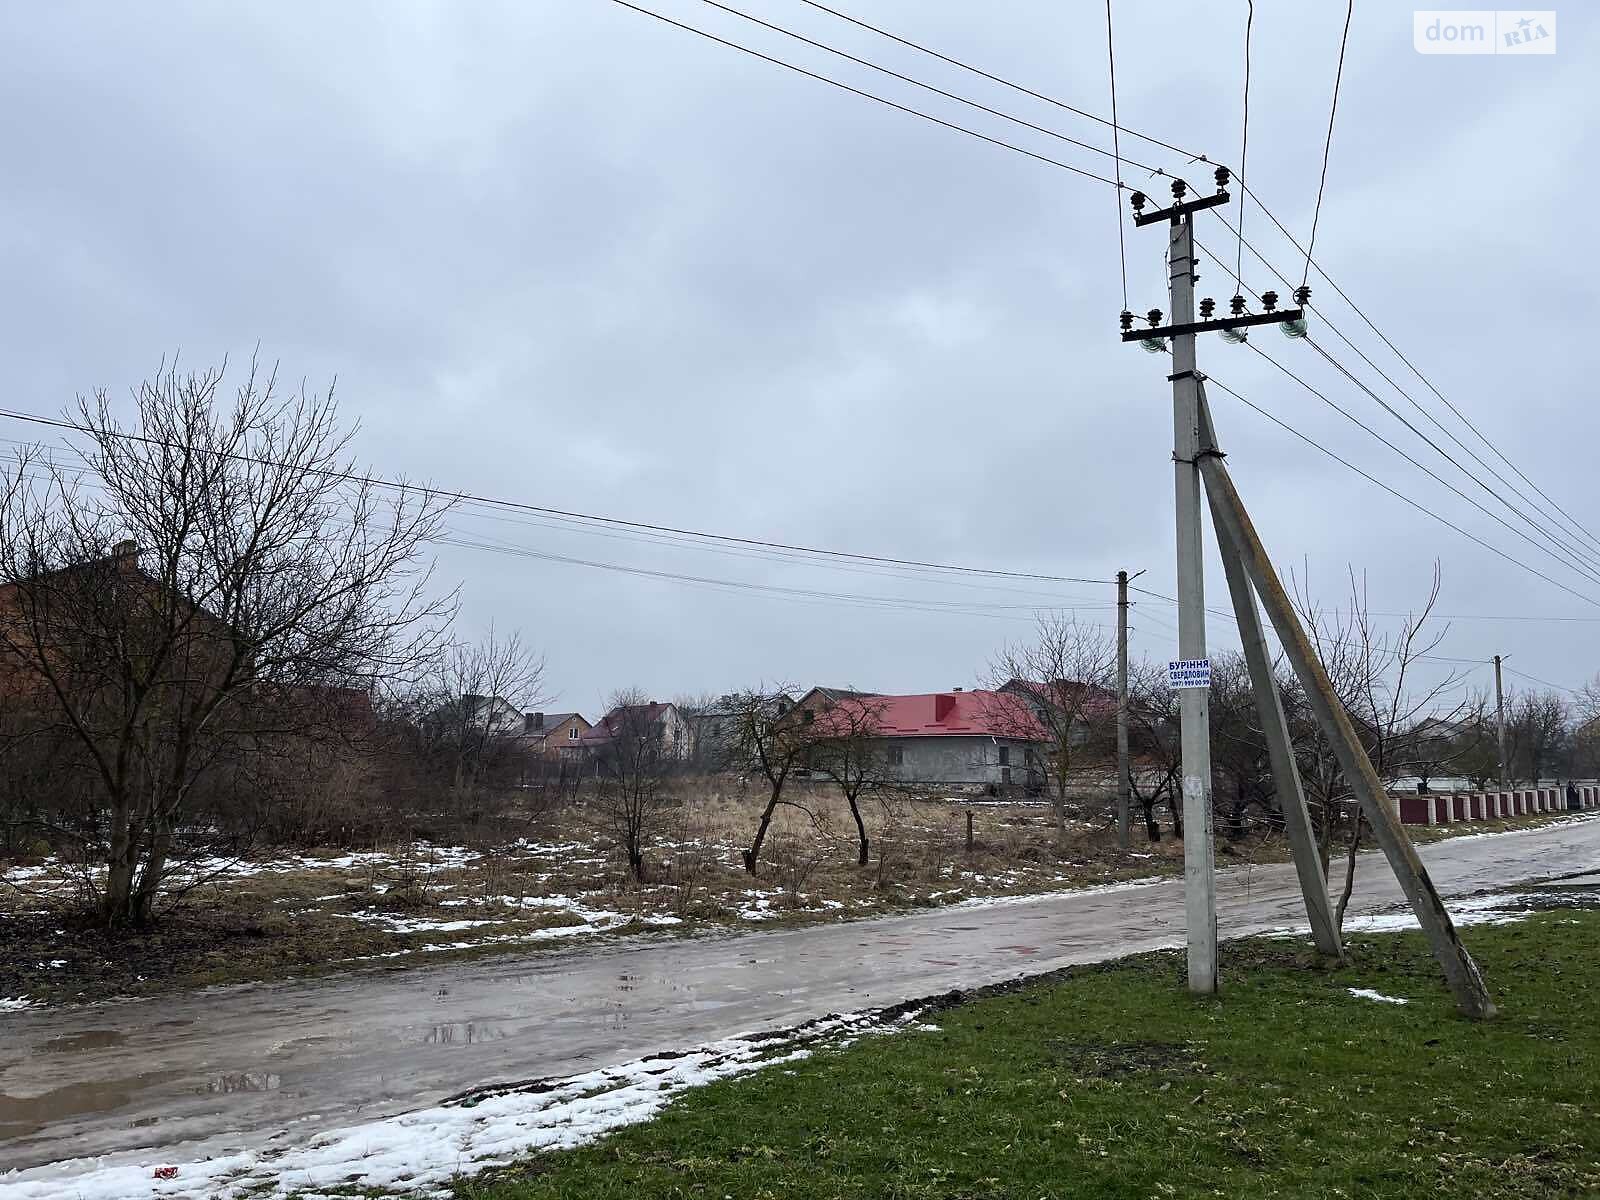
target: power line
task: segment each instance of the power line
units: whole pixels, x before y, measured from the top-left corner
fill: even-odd
[[[1582,690],[1551,682],[1532,675],[1509,666],[1502,662],[1502,670],[1546,687],[1576,695],[1583,695]]]
[[[723,544],[743,546],[828,558],[985,577],[1100,586],[1112,586],[1113,580],[1012,571],[835,550],[598,515],[417,484],[392,481],[374,475],[320,468],[307,472],[343,482],[520,512],[526,512],[620,528],[703,539]],[[96,432],[73,422],[0,407],[0,417],[56,428],[84,435],[92,435]],[[125,431],[111,431],[111,436],[172,449],[180,448],[175,443]],[[257,456],[238,453],[222,453],[222,457],[256,465],[281,467],[285,464]]]
[[[1240,158],[1238,166],[1238,175],[1242,181],[1245,177],[1246,156],[1248,143],[1250,77],[1251,73],[1251,38],[1253,23],[1253,0],[1247,0],[1247,20],[1245,30],[1244,43],[1243,109]],[[1238,225],[1239,243],[1236,256],[1236,294],[1238,294],[1242,269],[1243,233],[1246,197],[1241,192]]]
[[[1358,466],[1249,400],[1213,376],[1207,375],[1209,382],[1302,441],[1406,504],[1508,562],[1586,602],[1600,607],[1600,601],[1574,589],[1480,538],[1409,496],[1378,479]],[[1356,423],[1360,422],[1299,377],[1257,349],[1260,355],[1326,403]]]
[[[1520,510],[1498,491],[1465,467],[1380,397],[1367,385],[1331,356],[1315,339],[1307,338],[1307,343],[1392,416],[1470,479],[1474,485],[1487,491],[1493,500],[1501,504],[1546,539],[1591,567],[1600,568],[1600,562],[1587,547],[1575,547]],[[1329,319],[1319,312],[1330,329],[1372,369],[1498,482],[1549,521],[1549,514],[1502,476],[1379,367]],[[1289,279],[1245,238],[1244,244],[1260,262],[1287,286]],[[1224,219],[1221,223],[1232,233],[1234,228]],[[1557,528],[1563,536],[1567,531],[1558,524]],[[1253,296],[1259,297],[1253,289],[1246,289]],[[1196,240],[1202,249],[1210,250]]]
[[[857,608],[872,611],[911,612],[961,617],[1031,622],[1042,612],[1069,612],[1076,621],[1079,611],[1103,611],[1115,607],[1112,603],[1057,596],[1055,604],[1041,601],[1026,603],[963,600],[951,600],[930,596],[889,596],[798,587],[648,568],[616,561],[564,555],[481,534],[474,537],[458,527],[446,525],[445,535],[434,539],[438,544],[476,551],[618,573],[739,594],[749,594],[790,601]],[[60,477],[81,481],[94,473],[84,467],[74,472],[63,472]],[[56,476],[23,471],[20,477],[48,481]],[[1092,622],[1080,622],[1093,628],[1110,629],[1108,625]],[[340,528],[354,528],[350,522],[333,521]],[[92,481],[88,486],[104,491],[106,485]],[[44,463],[58,471],[60,465],[47,458]]]
[[[1295,249],[1305,255],[1307,269],[1316,268],[1321,277],[1370,330],[1485,446],[1561,516],[1574,532],[1600,547],[1600,541],[1520,469],[1468,418],[1462,413],[1347,294],[1312,254],[1313,245],[1302,246],[1281,220],[1249,185],[1241,163],[1234,173],[1243,195],[1255,204]],[[863,20],[816,0],[800,0],[809,6],[945,63],[1083,118],[1128,134],[1154,146],[1186,156],[1193,161],[1210,161],[1207,156],[1088,111]],[[1319,190],[1318,211],[1326,176],[1326,165],[1342,70],[1342,63],[1347,43],[1351,12],[1347,11],[1345,29],[1341,40],[1340,63],[1330,115],[1330,140],[1325,144],[1324,165]],[[1401,389],[1347,337],[1333,325],[1318,306],[1313,310],[1375,370],[1415,405],[1416,401]],[[1242,228],[1229,230],[1289,286],[1289,278],[1271,266],[1243,237]],[[1418,404],[1419,409],[1454,440],[1455,436]],[[1236,269],[1236,287],[1242,272]],[[1314,216],[1313,231],[1318,218]]]
[[[1402,457],[1408,463],[1460,498],[1466,501],[1479,511],[1566,567],[1596,582],[1600,582],[1600,575],[1574,565],[1532,539],[1526,532],[1514,526],[1425,465],[1299,376],[1253,344],[1248,343],[1253,351],[1336,412]],[[1541,578],[1551,578],[1540,573]]]
[[[850,15],[816,0],[799,0],[804,4],[914,50],[1030,97],[1097,123],[1117,129],[1116,122],[977,67],[969,63]],[[1147,143],[1191,159],[1205,161],[1205,156],[1180,147],[1149,134],[1122,126],[1122,131]]]
[[[1574,533],[1600,547],[1600,540],[1531,479],[1446,396],[1394,343],[1311,255],[1309,247],[1303,246],[1241,178],[1240,189],[1253,200],[1294,249],[1306,255],[1307,261],[1340,298],[1399,361],[1420,380],[1473,435],[1565,520]],[[1375,364],[1344,334],[1333,323],[1319,306],[1307,304],[1340,338],[1415,406],[1416,401]],[[1289,279],[1246,241],[1246,245],[1257,259],[1287,285]],[[1218,217],[1231,234],[1236,231],[1219,213]],[[1430,414],[1425,415],[1443,430],[1443,426]],[[1455,435],[1445,430],[1455,441]]]
[[[615,4],[708,40],[866,99],[935,124],[1113,187],[1117,186],[1116,181],[1088,170],[1050,157],[859,88],[693,26],[625,0],[611,0]]]
[[[1546,527],[1532,519],[1467,468],[1383,400],[1368,386],[1308,335],[1304,340],[1326,361],[1470,480],[1477,484],[1547,540],[1559,548],[1578,565],[1573,568],[1592,575],[1600,566],[1592,553],[1580,547],[1576,548],[1549,532]]]
[[[1306,284],[1311,264],[1311,254],[1314,247],[1327,175],[1335,117],[1339,98],[1342,73],[1353,10],[1353,0],[1348,0],[1347,11],[1342,34],[1320,176],[1311,230],[1307,245],[1305,266],[1302,278],[1302,286]]]
[[[1122,291],[1123,310],[1127,312],[1129,305],[1127,278],[1124,221],[1121,203],[1122,179],[1121,175],[1120,132],[1117,120],[1117,98],[1112,15],[1112,0],[1106,0],[1106,23],[1113,143],[1117,189],[1115,199]]]
[[[995,108],[838,48],[781,25],[766,20],[719,0],[700,0],[706,5],[765,29],[946,99],[1098,155],[1117,159],[1119,168],[1117,178],[1112,182],[1120,190],[1124,187],[1120,175],[1120,154]],[[1166,174],[1161,168],[1129,159],[1130,164],[1159,174]],[[1120,195],[1118,207],[1120,225]]]
[[[1039,132],[1045,133],[1051,136],[1059,137],[1075,145],[1103,154],[1106,152],[1074,139],[1062,135],[1057,132],[999,111],[990,107],[914,79],[901,73],[890,70],[869,61],[827,45],[788,29],[760,19],[750,15],[717,0],[703,0],[707,4],[773,31],[778,32],[812,46],[840,56],[848,60],[887,74],[895,78],[923,88],[944,97],[955,100],[991,115],[998,116]],[[928,117],[938,123],[948,125],[961,131],[970,133],[985,140],[993,141],[1007,148],[1014,149],[1021,153],[1047,161],[1054,165],[1063,166],[1070,170],[1077,170],[1081,173],[1086,174],[1103,182],[1107,182],[1120,191],[1123,186],[1120,177],[1120,151],[1113,150],[1113,157],[1118,161],[1118,178],[1114,180],[1106,180],[1102,177],[1070,166],[1044,156],[1035,155],[1031,152],[1015,146],[1010,143],[1001,142],[997,139],[992,139],[985,135],[959,126],[955,126],[917,110],[909,109],[892,101],[887,101],[882,98],[861,91],[824,76],[820,76],[793,65],[751,49],[729,41],[695,28],[676,21],[659,14],[630,3],[626,0],[614,0],[619,4],[644,14],[654,16],[666,23],[707,38],[720,44],[752,54],[767,61],[790,67],[810,77],[819,79],[825,82],[834,83],[856,94],[863,95],[868,98],[882,100],[889,105],[911,113]],[[1249,6],[1248,11],[1246,31],[1245,77],[1244,88],[1244,127],[1242,135],[1241,160],[1241,169],[1244,162],[1247,151],[1248,121],[1248,100],[1250,65],[1250,41],[1253,22],[1253,0],[1246,0]],[[1247,242],[1243,234],[1243,207],[1242,204],[1239,225],[1235,231],[1238,242],[1238,253],[1236,259],[1236,286],[1242,288],[1242,253]],[[1543,536],[1550,540],[1550,536],[1547,531],[1518,511],[1490,488],[1488,489],[1495,498],[1508,505],[1517,516],[1526,521],[1531,525]],[[1593,577],[1596,582],[1600,582],[1600,575],[1592,574],[1581,567],[1573,568],[1586,577]],[[1424,436],[1396,413],[1388,405],[1384,405],[1389,411],[1420,436]],[[1115,140],[1120,124],[1114,119],[1111,123]],[[1123,271],[1125,302],[1126,306],[1126,296],[1125,281],[1126,277],[1124,256],[1123,265]],[[1120,245],[1122,237],[1122,229],[1119,217],[1118,229]],[[1262,257],[1252,244],[1251,250],[1258,258]],[[1437,450],[1443,451],[1429,439],[1424,438]],[[884,36],[894,36],[873,27],[876,32],[884,33]],[[936,53],[921,47],[917,47],[927,53]],[[1486,487],[1482,482],[1473,476],[1475,482]],[[1558,557],[1558,561],[1562,561],[1564,565],[1571,565],[1566,562]],[[827,9],[837,15],[841,15],[835,10]],[[1451,460],[1454,465],[1461,469],[1459,464]],[[1275,269],[1268,263],[1269,269]],[[1568,549],[1562,542],[1563,549]],[[1311,260],[1308,254],[1308,265]],[[1409,461],[1416,462],[1407,456]],[[1341,339],[1345,336],[1340,332]],[[904,40],[897,37],[894,40]],[[1356,352],[1361,353],[1358,347]],[[1343,338],[1347,343],[1349,339]],[[1362,358],[1367,358],[1363,353]],[[1595,566],[1600,567],[1598,562]],[[1432,419],[1431,414],[1427,414]]]

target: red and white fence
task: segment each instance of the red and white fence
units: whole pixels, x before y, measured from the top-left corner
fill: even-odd
[[[1502,791],[1391,795],[1403,823],[1417,825],[1440,825],[1468,821],[1501,820],[1520,816],[1570,811],[1565,787],[1541,787]],[[1576,784],[1577,810],[1600,809],[1600,784]]]

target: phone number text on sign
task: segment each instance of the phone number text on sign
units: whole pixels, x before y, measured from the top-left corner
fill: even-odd
[[[1211,685],[1211,665],[1209,659],[1169,661],[1167,670],[1169,686],[1174,689],[1208,689]]]

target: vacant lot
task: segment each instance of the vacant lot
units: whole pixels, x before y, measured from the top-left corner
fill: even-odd
[[[853,823],[838,796],[820,791],[795,795],[805,807],[781,807],[754,877],[741,864],[760,803],[754,796],[696,794],[668,812],[651,840],[644,883],[632,879],[610,833],[582,803],[461,837],[462,845],[417,840],[413,830],[372,845],[304,850],[260,847],[229,857],[200,857],[177,874],[161,920],[150,930],[112,935],[78,913],[97,873],[48,856],[6,864],[0,876],[0,998],[14,1004],[80,1002],[177,989],[579,944],[596,939],[867,917],[906,908],[1096,885],[1181,871],[1181,844],[1169,836],[1150,844],[1137,826],[1132,849],[1120,852],[1105,819],[1075,819],[1061,844],[1044,804],[909,800],[867,804],[870,862],[858,866]],[[1287,855],[1281,836],[1267,831],[1235,842],[1219,839],[1219,864],[1280,861]],[[1493,829],[1477,823],[1418,830],[1419,839]],[[967,845],[967,812],[972,812],[972,846]]]
[[[860,917],[909,907],[1096,884],[1181,870],[1181,845],[1169,839],[1121,853],[1103,823],[1074,821],[1062,846],[1043,805],[976,805],[971,850],[967,848],[967,807],[955,802],[907,800],[869,806],[870,863],[858,866],[853,823],[836,797],[805,796],[805,809],[780,808],[755,877],[744,871],[741,858],[759,809],[756,799],[707,795],[672,809],[650,842],[645,882],[634,881],[606,828],[582,805],[539,817],[512,838],[479,837],[462,846],[405,840],[356,849],[257,850],[232,858],[204,857],[178,875],[163,918],[151,931],[112,936],[74,913],[86,875],[53,857],[10,864],[0,886],[0,996],[41,1002],[86,1001],[120,995],[464,955],[568,945],[596,938]],[[1269,859],[1282,856],[1277,842],[1252,840],[1239,853]]]
[[[1518,923],[1468,931],[1503,1013],[1493,1024],[1474,1025],[1456,1017],[1419,934],[1355,938],[1351,967],[1317,970],[1299,941],[1262,939],[1230,945],[1224,998],[1196,1001],[1183,992],[1181,956],[1163,953],[1011,989],[921,1015],[918,1029],[816,1054],[680,1096],[656,1121],[613,1134],[590,1148],[538,1156],[497,1178],[458,1185],[467,1200],[630,1197],[949,1198],[1000,1200],[1078,1197],[1585,1197],[1600,1194],[1600,1017],[1600,913],[1557,907]],[[1552,894],[1552,905],[1592,903],[1592,899]]]

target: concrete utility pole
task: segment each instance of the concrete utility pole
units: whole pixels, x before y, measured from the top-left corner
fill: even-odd
[[[1131,766],[1129,754],[1128,715],[1128,586],[1130,578],[1124,569],[1117,572],[1118,615],[1117,636],[1117,689],[1116,742],[1118,785],[1118,800],[1117,823],[1119,848],[1126,850],[1130,848],[1131,800]]]
[[[1214,844],[1208,688],[1190,687],[1180,689],[1181,740],[1188,981],[1191,992],[1208,995],[1217,989],[1218,956],[1215,905]],[[1179,658],[1190,663],[1207,659],[1204,598],[1201,499],[1195,335],[1187,332],[1171,338],[1174,429],[1174,455]],[[1169,292],[1173,325],[1193,322],[1194,248],[1192,222],[1186,215],[1173,218],[1169,241]]]
[[[1217,952],[1212,847],[1207,699],[1211,667],[1205,656],[1200,548],[1199,492],[1202,476],[1227,573],[1251,678],[1311,924],[1320,948],[1339,953],[1326,889],[1256,605],[1260,599],[1346,779],[1427,936],[1460,1009],[1473,1018],[1492,1018],[1496,1010],[1474,960],[1464,947],[1274,569],[1225,468],[1195,365],[1195,334],[1218,330],[1238,342],[1245,327],[1278,323],[1291,338],[1304,336],[1308,285],[1295,289],[1296,308],[1278,311],[1275,291],[1261,293],[1262,312],[1251,314],[1242,293],[1231,298],[1229,315],[1214,320],[1215,300],[1201,299],[1199,321],[1194,321],[1192,213],[1228,202],[1228,169],[1216,169],[1217,194],[1185,202],[1186,183],[1173,181],[1173,206],[1145,214],[1146,197],[1137,191],[1131,196],[1135,226],[1170,221],[1170,291],[1174,322],[1163,327],[1159,309],[1149,312],[1149,330],[1135,330],[1132,312],[1121,313],[1122,341],[1138,341],[1154,352],[1170,351],[1174,368],[1175,468],[1178,528],[1179,649],[1184,661],[1169,664],[1170,685],[1180,693],[1189,987],[1204,994],[1216,990]]]
[[[1144,212],[1147,199],[1140,191],[1131,195],[1135,226],[1169,222],[1169,295],[1172,323],[1162,327],[1160,309],[1149,312],[1149,331],[1134,331],[1131,311],[1120,314],[1123,341],[1140,341],[1151,350],[1164,351],[1170,338],[1173,394],[1179,661],[1168,669],[1172,685],[1179,693],[1188,983],[1192,993],[1209,994],[1216,992],[1218,968],[1209,725],[1209,663],[1206,650],[1201,502],[1200,378],[1196,370],[1196,334],[1214,329],[1235,333],[1247,327],[1303,319],[1302,309],[1276,311],[1276,293],[1263,293],[1264,312],[1249,315],[1243,295],[1233,297],[1231,315],[1213,320],[1214,301],[1203,300],[1198,323],[1195,319],[1193,214],[1228,202],[1228,168],[1216,169],[1216,194],[1185,201],[1188,185],[1180,179],[1172,182],[1173,205],[1153,212]]]
[[[1502,655],[1496,654],[1493,659],[1495,677],[1496,699],[1496,727],[1499,773],[1499,790],[1504,791],[1509,789],[1502,673]]]

